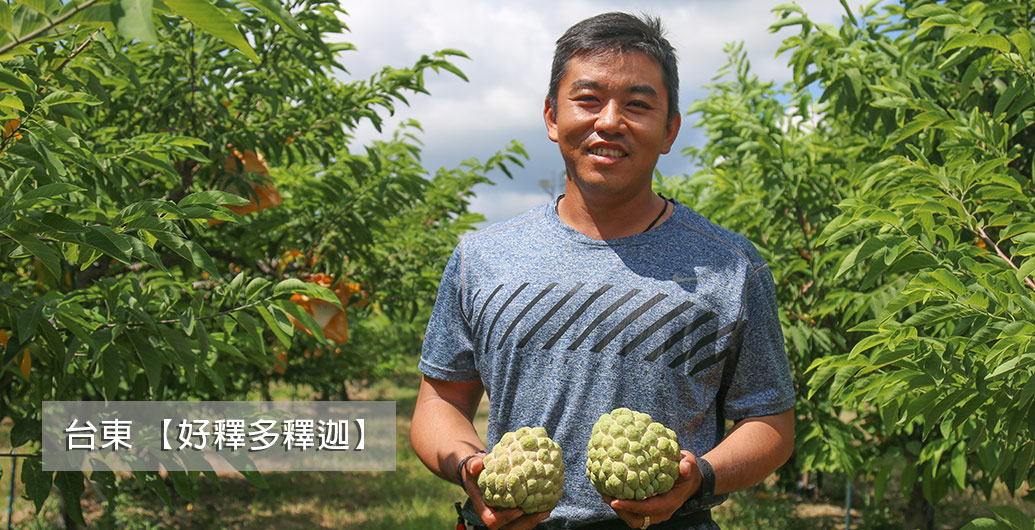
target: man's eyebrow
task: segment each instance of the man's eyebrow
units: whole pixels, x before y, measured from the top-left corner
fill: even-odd
[[[585,79],[581,79],[573,82],[571,86],[571,90],[590,89],[598,89],[603,88],[601,84],[595,81]]]
[[[652,96],[658,96],[657,92],[652,86],[648,85],[634,85],[628,88],[628,92],[636,94],[644,94]]]
[[[572,92],[584,89],[598,90],[604,87],[598,82],[587,79],[582,79],[572,82],[571,87]],[[651,85],[632,85],[625,90],[628,92],[634,94],[643,94],[651,96],[658,96],[657,92]]]

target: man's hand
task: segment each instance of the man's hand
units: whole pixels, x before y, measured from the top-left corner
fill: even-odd
[[[698,469],[696,456],[689,451],[681,450],[683,457],[679,464],[679,474],[672,488],[667,492],[642,500],[621,500],[605,495],[601,495],[622,520],[632,528],[642,528],[648,516],[650,524],[656,524],[668,520],[700,487],[702,479]]]
[[[549,511],[533,514],[526,514],[519,508],[503,509],[495,509],[485,505],[481,491],[477,484],[477,477],[484,468],[483,460],[484,455],[479,454],[469,459],[464,465],[461,474],[464,480],[464,486],[471,500],[475,511],[479,516],[484,524],[491,530],[530,530],[551,515]]]

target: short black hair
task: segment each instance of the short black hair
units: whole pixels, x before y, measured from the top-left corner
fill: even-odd
[[[640,51],[655,59],[662,68],[662,78],[667,93],[668,119],[672,120],[678,112],[678,66],[674,48],[664,36],[664,29],[659,18],[646,15],[639,17],[620,12],[610,12],[588,18],[570,27],[556,42],[547,97],[552,110],[556,113],[560,81],[566,73],[567,64],[575,56],[603,52],[624,53],[630,51]]]

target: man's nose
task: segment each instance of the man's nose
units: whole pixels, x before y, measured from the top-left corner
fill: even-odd
[[[607,133],[614,134],[624,133],[625,121],[621,106],[619,102],[614,100],[609,100],[601,109],[597,117],[596,124],[596,130]]]

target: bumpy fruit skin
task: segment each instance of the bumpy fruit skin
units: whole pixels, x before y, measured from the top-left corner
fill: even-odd
[[[619,408],[601,416],[594,426],[588,446],[586,474],[598,492],[619,499],[642,499],[666,492],[671,489],[679,473],[678,464],[681,458],[676,433],[658,422],[653,422],[651,416],[625,408]]]
[[[523,427],[514,432],[506,433],[483,460],[484,469],[478,476],[478,484],[486,505],[497,508],[518,508],[527,514],[547,511],[556,506],[563,492],[564,466],[559,445],[548,437],[544,427]]]

